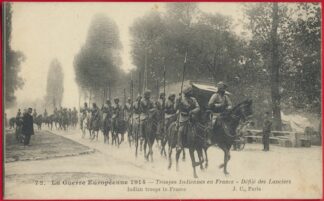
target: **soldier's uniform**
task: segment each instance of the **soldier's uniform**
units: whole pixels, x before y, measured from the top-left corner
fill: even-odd
[[[84,106],[84,108],[80,108],[81,117],[80,120],[80,126],[82,130],[83,128],[83,123],[86,117],[87,117],[87,112],[88,114],[89,109],[86,103]]]
[[[19,109],[16,116],[17,119],[21,117],[21,113],[20,109]]]
[[[113,114],[112,119],[114,120],[118,120],[122,119],[123,115],[122,114],[122,108],[119,104],[119,101],[116,102],[115,100],[115,104],[113,106]]]
[[[124,107],[125,115],[126,119],[124,119],[128,122],[130,119],[133,111],[131,110],[133,110],[132,106],[131,101],[129,98],[128,101],[125,105]]]
[[[208,107],[214,112],[213,119],[213,124],[214,128],[216,126],[222,125],[223,121],[222,118],[222,114],[227,111],[231,109],[232,109],[232,103],[228,95],[226,94],[225,89],[227,87],[223,82],[219,82],[217,85],[218,89],[217,93],[213,94],[210,99],[208,103]]]
[[[44,115],[45,120],[46,119],[48,115],[47,110],[45,108]]]
[[[194,118],[195,115],[200,111],[200,107],[197,101],[194,97],[191,96],[192,91],[192,87],[189,87],[184,90],[184,95],[179,101],[178,99],[176,107],[179,111],[179,128],[178,133],[177,148],[182,148],[182,141],[189,131],[191,132],[193,131],[189,129],[190,123],[194,123],[194,121],[189,122],[190,119]]]
[[[165,128],[165,101],[166,103],[165,97],[165,93],[164,92],[160,93],[159,99],[156,101],[155,105],[157,110],[158,110],[159,114],[158,113],[160,121],[158,122],[157,129],[157,134],[158,136],[163,134],[165,129],[164,126]]]
[[[149,111],[153,108],[154,108],[154,104],[151,100],[150,97],[145,97],[145,98],[141,100],[140,105],[140,111],[143,118],[141,118],[141,120],[145,120],[148,116],[149,115]]]
[[[175,97],[175,95],[173,94],[170,96],[169,97],[165,104],[165,111],[166,115],[172,115],[176,113],[175,102],[175,100],[171,100],[173,99],[170,97]]]
[[[109,120],[112,116],[112,108],[110,102],[108,105],[107,101],[102,108],[103,118],[104,120],[108,118]]]
[[[99,125],[100,117],[99,108],[95,105],[97,104],[94,104],[92,109],[91,112],[91,129],[95,131],[98,131],[99,129]]]
[[[136,100],[136,101],[133,106],[134,108],[134,113],[139,115],[141,112],[140,104],[141,102],[142,97],[140,96],[138,96]]]
[[[37,114],[36,110],[34,110],[33,115],[33,119],[35,120],[37,116]]]

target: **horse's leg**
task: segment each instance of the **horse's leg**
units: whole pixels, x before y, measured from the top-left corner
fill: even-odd
[[[203,150],[205,154],[205,162],[206,160],[205,167],[207,170],[208,166],[208,159],[207,148],[203,148]]]
[[[202,171],[204,169],[203,164],[204,160],[203,156],[203,152],[202,147],[201,149],[197,149],[198,156],[199,160],[200,168]]]
[[[162,157],[164,153],[164,156],[166,156],[165,146],[166,144],[166,141],[167,140],[163,139],[161,141],[161,148],[160,153]]]
[[[179,163],[178,165],[180,155],[183,150],[184,152],[184,149],[177,149],[176,152],[176,171],[179,171]]]
[[[168,170],[169,169],[171,169],[172,163],[172,148],[173,147],[169,146],[168,154],[169,160]]]
[[[138,150],[138,133],[134,134],[136,135],[135,139],[136,137],[135,142],[135,155],[137,158]]]
[[[194,153],[194,149],[193,148],[189,148],[189,151],[192,164],[193,172],[193,174],[194,178],[198,178],[196,171],[196,165]]]
[[[185,161],[186,156],[185,153],[185,149],[183,147],[183,149],[182,161]]]
[[[144,156],[147,161],[148,161],[149,158],[148,157],[149,153],[146,153],[147,144],[147,140],[145,140],[144,143]]]
[[[149,153],[151,157],[151,162],[153,162],[153,148],[154,140],[151,142],[149,142]]]
[[[229,151],[228,147],[225,146],[227,145],[220,145],[222,146],[218,146],[223,150],[224,154],[224,163],[219,166],[219,168],[223,168],[224,174],[226,175],[230,174],[227,172],[227,163],[229,159],[230,155],[229,157]]]

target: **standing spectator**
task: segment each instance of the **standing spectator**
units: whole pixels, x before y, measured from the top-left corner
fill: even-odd
[[[270,141],[271,128],[272,124],[270,112],[266,112],[264,116],[263,125],[263,143],[264,147],[263,151],[269,151],[269,147]]]
[[[33,123],[32,108],[29,108],[27,114],[23,116],[23,120],[22,133],[25,137],[24,144],[25,146],[29,146],[30,139],[31,135],[33,135],[34,134]]]

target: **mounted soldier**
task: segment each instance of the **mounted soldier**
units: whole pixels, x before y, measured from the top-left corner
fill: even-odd
[[[108,98],[102,108],[103,118],[103,126],[104,142],[105,143],[109,141],[109,132],[111,128],[111,124],[112,112],[113,114],[111,102]]]
[[[157,100],[155,104],[157,111],[158,109],[159,121],[157,131],[158,138],[157,138],[158,140],[161,139],[165,129],[164,130],[165,124],[165,106],[166,101],[165,98],[165,93],[163,92],[161,92],[158,100]]]
[[[183,148],[183,144],[182,143],[189,131],[193,131],[189,129],[190,123],[194,123],[194,121],[189,121],[195,119],[200,110],[200,107],[196,99],[196,98],[193,97],[192,88],[193,87],[189,86],[183,92],[183,96],[181,97],[177,100],[176,107],[179,111],[179,129],[177,135],[178,135],[177,142],[177,148],[178,150]]]
[[[102,108],[103,118],[104,122],[105,121],[111,118],[112,116],[112,107],[111,102],[108,98]]]
[[[112,119],[114,124],[117,126],[119,120],[122,119],[123,115],[122,114],[122,106],[120,106],[119,102],[119,98],[116,97],[114,100],[113,113]]]
[[[89,110],[87,103],[85,101],[84,106],[83,108],[80,108],[80,112],[81,116],[80,121],[80,126],[82,130],[84,125],[83,124],[83,123],[87,116],[87,114]]]
[[[43,117],[44,115],[44,119],[46,119],[48,115],[46,108],[45,109]]]
[[[213,121],[213,126],[215,129],[215,126],[219,126],[223,125],[223,114],[233,108],[232,103],[227,93],[226,92],[227,85],[225,83],[221,81],[222,82],[218,82],[217,85],[216,85],[218,89],[217,92],[212,95],[208,103],[208,108],[214,112]]]
[[[163,92],[161,92],[159,96],[159,98],[157,102],[156,100],[156,105],[155,103],[157,109],[160,111],[162,111],[165,107],[165,101],[166,101],[165,97],[165,93]]]
[[[19,118],[21,118],[21,110],[19,108],[16,116],[17,120]]]
[[[37,116],[36,108],[35,110],[34,108],[33,114],[33,116],[32,114],[34,121]]]
[[[112,121],[112,132],[113,136],[112,143],[114,143],[119,146],[119,145],[124,139],[124,135],[127,129],[126,121],[124,121],[123,109],[121,105],[119,103],[119,98],[116,97],[114,100],[113,112]],[[119,139],[118,134],[121,134],[121,140]]]
[[[165,112],[166,116],[170,115],[174,115],[176,113],[175,102],[175,94],[173,93],[169,95],[165,105]]]
[[[93,132],[97,132],[99,131],[100,115],[100,111],[95,102],[94,104],[93,102],[93,106],[91,110],[90,128],[91,132],[90,130],[90,136],[92,136],[92,141],[95,137],[95,133]]]
[[[129,99],[128,97],[127,102],[124,107],[125,115],[125,119],[128,123],[131,117],[133,108],[132,107],[132,101],[130,97]]]
[[[138,95],[138,97],[136,99],[134,106],[134,113],[136,114],[140,114],[141,113],[140,109],[140,105],[142,98],[142,96]]]
[[[149,114],[150,110],[154,108],[154,104],[152,100],[151,99],[151,92],[150,90],[146,90],[144,93],[144,97],[140,102],[140,108],[141,116],[141,120],[143,120],[147,119],[147,118]]]

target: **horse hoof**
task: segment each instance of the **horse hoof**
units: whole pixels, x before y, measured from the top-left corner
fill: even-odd
[[[224,164],[222,164],[220,165],[219,166],[220,169],[224,167]]]
[[[229,176],[229,172],[225,171],[224,174],[225,176]]]
[[[198,178],[199,177],[195,174],[194,173],[194,178]]]

